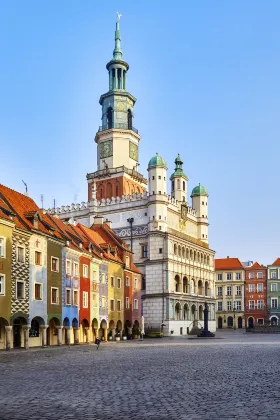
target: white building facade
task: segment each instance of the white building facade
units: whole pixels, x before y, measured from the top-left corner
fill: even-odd
[[[74,220],[87,226],[100,222],[100,217],[111,223],[112,229],[131,247],[134,254],[134,261],[144,275],[142,299],[143,312],[146,330],[160,331],[162,323],[164,334],[183,335],[203,327],[203,312],[205,301],[209,309],[209,329],[214,332],[216,328],[215,313],[214,251],[209,248],[208,227],[208,191],[200,184],[192,190],[190,206],[187,202],[188,178],[183,172],[183,163],[179,154],[175,161],[175,170],[171,177],[171,196],[167,192],[167,166],[165,160],[157,154],[148,163],[148,179],[138,172],[139,163],[138,146],[141,138],[138,132],[133,126],[133,108],[136,100],[126,89],[126,76],[129,66],[123,59],[120,47],[120,37],[119,22],[117,22],[115,34],[115,47],[112,60],[107,64],[109,76],[109,91],[100,97],[100,103],[102,107],[102,125],[94,138],[97,145],[97,171],[87,174],[88,190],[88,201],[54,209],[56,213],[62,220]]]

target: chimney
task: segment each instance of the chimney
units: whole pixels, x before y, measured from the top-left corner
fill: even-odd
[[[111,230],[112,228],[112,222],[108,220],[106,220],[105,223]]]
[[[103,225],[104,221],[104,217],[102,216],[95,216],[94,219],[94,224],[99,224]]]
[[[227,256],[227,259],[229,259],[229,256]]]

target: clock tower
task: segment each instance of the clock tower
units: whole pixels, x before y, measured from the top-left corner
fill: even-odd
[[[113,59],[109,61],[106,67],[108,71],[109,79],[109,91],[101,96],[99,102],[102,108],[101,126],[96,134],[95,139],[97,146],[97,171],[93,173],[87,174],[88,186],[88,201],[92,200],[94,192],[98,200],[121,196],[146,191],[147,181],[138,171],[139,165],[139,146],[140,136],[137,129],[133,126],[135,98],[126,90],[127,86],[127,73],[129,69],[129,65],[122,57],[120,29],[119,19],[116,24],[115,37],[115,47],[113,51]]]

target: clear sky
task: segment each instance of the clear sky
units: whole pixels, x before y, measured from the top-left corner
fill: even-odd
[[[280,56],[280,0],[190,1],[140,1],[44,0],[12,1],[0,3],[0,153],[1,159],[0,182],[18,191],[25,191],[21,180],[27,181],[30,195],[40,205],[40,195],[44,193],[44,207],[51,207],[54,197],[58,206],[87,200],[86,173],[96,170],[96,149],[94,137],[101,118],[99,96],[108,90],[108,77],[105,65],[112,57],[116,11],[123,13],[121,21],[122,47],[125,59],[130,65],[127,88],[137,98],[134,123],[142,136],[140,151],[140,170],[145,176],[148,160],[157,152],[167,160],[170,175],[173,171],[176,154],[180,152],[184,162],[184,169],[189,178],[189,193],[199,181],[209,190],[210,247],[217,251],[216,257],[238,257],[243,261],[250,259],[266,264],[272,263],[280,254],[279,240],[280,234],[279,214],[280,202],[279,186]]]

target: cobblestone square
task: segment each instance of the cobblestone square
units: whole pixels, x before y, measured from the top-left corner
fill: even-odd
[[[250,336],[243,334],[233,334],[220,333],[221,339],[208,340],[172,339],[164,339],[102,344],[98,352],[93,344],[67,347],[54,347],[43,349],[22,350],[0,353],[0,419],[2,420],[111,419],[278,419],[280,406],[280,384],[279,380],[280,362],[280,336]]]

